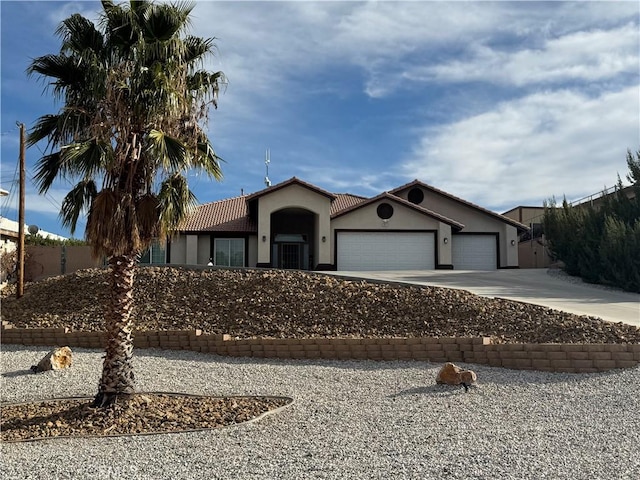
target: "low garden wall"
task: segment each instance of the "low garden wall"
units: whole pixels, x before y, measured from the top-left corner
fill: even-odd
[[[629,368],[640,364],[640,344],[495,344],[487,337],[469,338],[465,337],[369,338],[301,338],[279,339],[265,338],[233,339],[230,335],[205,334],[198,330],[190,331],[137,331],[134,338],[134,348],[182,349],[225,356],[232,356],[289,359],[374,360],[416,360],[440,363],[447,362],[459,362],[480,364],[514,369],[580,373],[598,372],[618,368]],[[5,344],[60,346],[91,348],[104,348],[105,334],[101,332],[75,332],[64,328],[30,329],[16,328],[3,321],[0,341]]]

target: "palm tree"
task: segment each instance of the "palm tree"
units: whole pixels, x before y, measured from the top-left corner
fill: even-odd
[[[215,49],[214,40],[191,36],[186,33],[193,4],[158,4],[145,0],[116,5],[111,0],[103,0],[99,27],[77,13],[64,20],[56,32],[63,39],[60,53],[35,58],[26,73],[48,80],[55,98],[63,103],[58,113],[40,117],[29,132],[29,146],[47,138],[47,150],[39,160],[34,177],[41,193],[45,193],[58,178],[71,179],[75,184],[63,200],[60,214],[62,223],[74,232],[80,214],[87,213],[85,236],[95,255],[108,257],[110,299],[105,315],[107,342],[102,374],[94,406],[105,406],[134,393],[132,318],[134,276],[137,259],[155,238],[163,238],[177,227],[195,205],[195,197],[188,187],[185,173],[190,169],[199,169],[215,179],[221,179],[220,161],[204,131],[210,105],[217,107],[218,88],[225,80],[222,72],[210,72],[204,69],[204,61]]]

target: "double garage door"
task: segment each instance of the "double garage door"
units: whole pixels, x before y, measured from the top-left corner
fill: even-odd
[[[337,269],[350,271],[379,270],[422,270],[435,268],[435,234],[431,232],[338,232],[337,239]]]
[[[337,269],[345,271],[390,270],[430,270],[435,268],[435,234],[431,232],[337,232]],[[495,270],[497,266],[497,241],[495,235],[452,235],[452,262],[455,270]]]

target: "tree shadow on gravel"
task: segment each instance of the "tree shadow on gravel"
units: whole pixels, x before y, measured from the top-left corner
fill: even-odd
[[[32,370],[28,369],[24,370],[17,370],[15,371],[2,373],[2,377],[9,378],[14,378],[22,376],[33,375],[34,373]]]
[[[387,398],[395,398],[410,395],[422,395],[427,394],[440,397],[453,396],[466,393],[463,386],[439,385],[432,385],[430,386],[426,386],[410,388],[387,396]],[[473,385],[469,393],[473,392],[475,389]]]

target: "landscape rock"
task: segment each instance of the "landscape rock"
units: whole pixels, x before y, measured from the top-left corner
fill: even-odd
[[[448,362],[447,361],[437,374],[436,381],[437,384],[457,385],[464,385],[466,391],[469,386],[477,381],[477,374],[471,370],[464,370],[452,363]]]
[[[199,330],[211,334],[228,334],[235,338],[390,337],[491,337],[494,343],[640,343],[640,328],[630,325],[606,322],[596,317],[582,316],[525,303],[478,296],[467,291],[427,286],[387,284],[348,280],[333,276],[302,271],[259,269],[192,269],[180,267],[149,266],[138,268],[135,277],[133,324],[136,330]],[[26,285],[24,296],[17,300],[9,288],[2,292],[2,320],[9,321],[17,328],[68,328],[73,331],[104,331],[104,315],[108,297],[107,269],[88,269]]]
[[[38,364],[31,367],[31,369],[34,373],[38,373],[51,370],[56,370],[68,368],[72,365],[72,350],[67,346],[57,348],[48,353]]]

